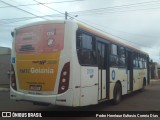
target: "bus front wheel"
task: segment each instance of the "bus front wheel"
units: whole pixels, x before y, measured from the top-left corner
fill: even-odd
[[[122,96],[122,91],[121,84],[120,83],[116,83],[115,87],[114,88],[114,89],[113,98],[114,96],[113,100],[113,104],[116,105],[120,103]]]

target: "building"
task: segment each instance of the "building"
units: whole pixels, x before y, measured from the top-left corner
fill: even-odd
[[[8,72],[10,69],[10,65],[11,53],[11,49],[9,48],[4,47],[0,47],[0,85],[8,85],[9,83],[9,77]]]
[[[150,62],[150,70],[151,74],[149,75],[151,75],[151,79],[158,79],[158,64],[155,62]]]
[[[158,79],[160,79],[160,63],[158,66]]]

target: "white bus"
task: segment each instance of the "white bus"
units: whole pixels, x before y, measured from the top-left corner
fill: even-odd
[[[119,103],[122,95],[128,94],[139,89],[143,89],[149,82],[148,68],[149,58],[148,54],[130,46],[124,44],[118,41],[77,22],[67,20],[61,21],[45,21],[26,25],[15,29],[13,33],[13,45],[11,55],[11,74],[10,95],[11,99],[18,101],[28,101],[37,104],[49,104],[65,106],[84,106],[97,104],[103,101],[114,99],[113,100],[115,104]]]

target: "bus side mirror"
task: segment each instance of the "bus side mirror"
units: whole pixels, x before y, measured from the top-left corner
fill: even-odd
[[[14,36],[14,32],[12,30],[11,35],[13,38]]]

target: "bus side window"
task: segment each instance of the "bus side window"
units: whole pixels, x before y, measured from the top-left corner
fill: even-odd
[[[134,53],[133,62],[133,64],[134,68],[140,68],[139,56],[138,53]]]
[[[111,55],[110,56],[111,66],[118,66],[118,60],[117,49],[117,45],[113,44],[111,46]]]
[[[133,64],[134,68],[138,68],[143,69],[147,67],[146,64],[146,57],[144,55],[136,53],[134,53]]]
[[[96,63],[96,54],[95,41],[91,35],[81,32],[78,31],[77,34],[77,43],[76,41],[77,48],[77,52],[79,63],[82,65],[89,65],[91,66],[96,65],[97,61]]]
[[[147,59],[144,55],[142,61],[142,66],[143,68],[147,68],[147,64],[146,63]]]
[[[126,51],[124,47],[118,47],[118,51],[119,61],[119,66],[121,67],[125,67],[126,65]]]
[[[141,54],[139,57],[139,68],[141,68],[142,70],[143,66],[143,58]]]

